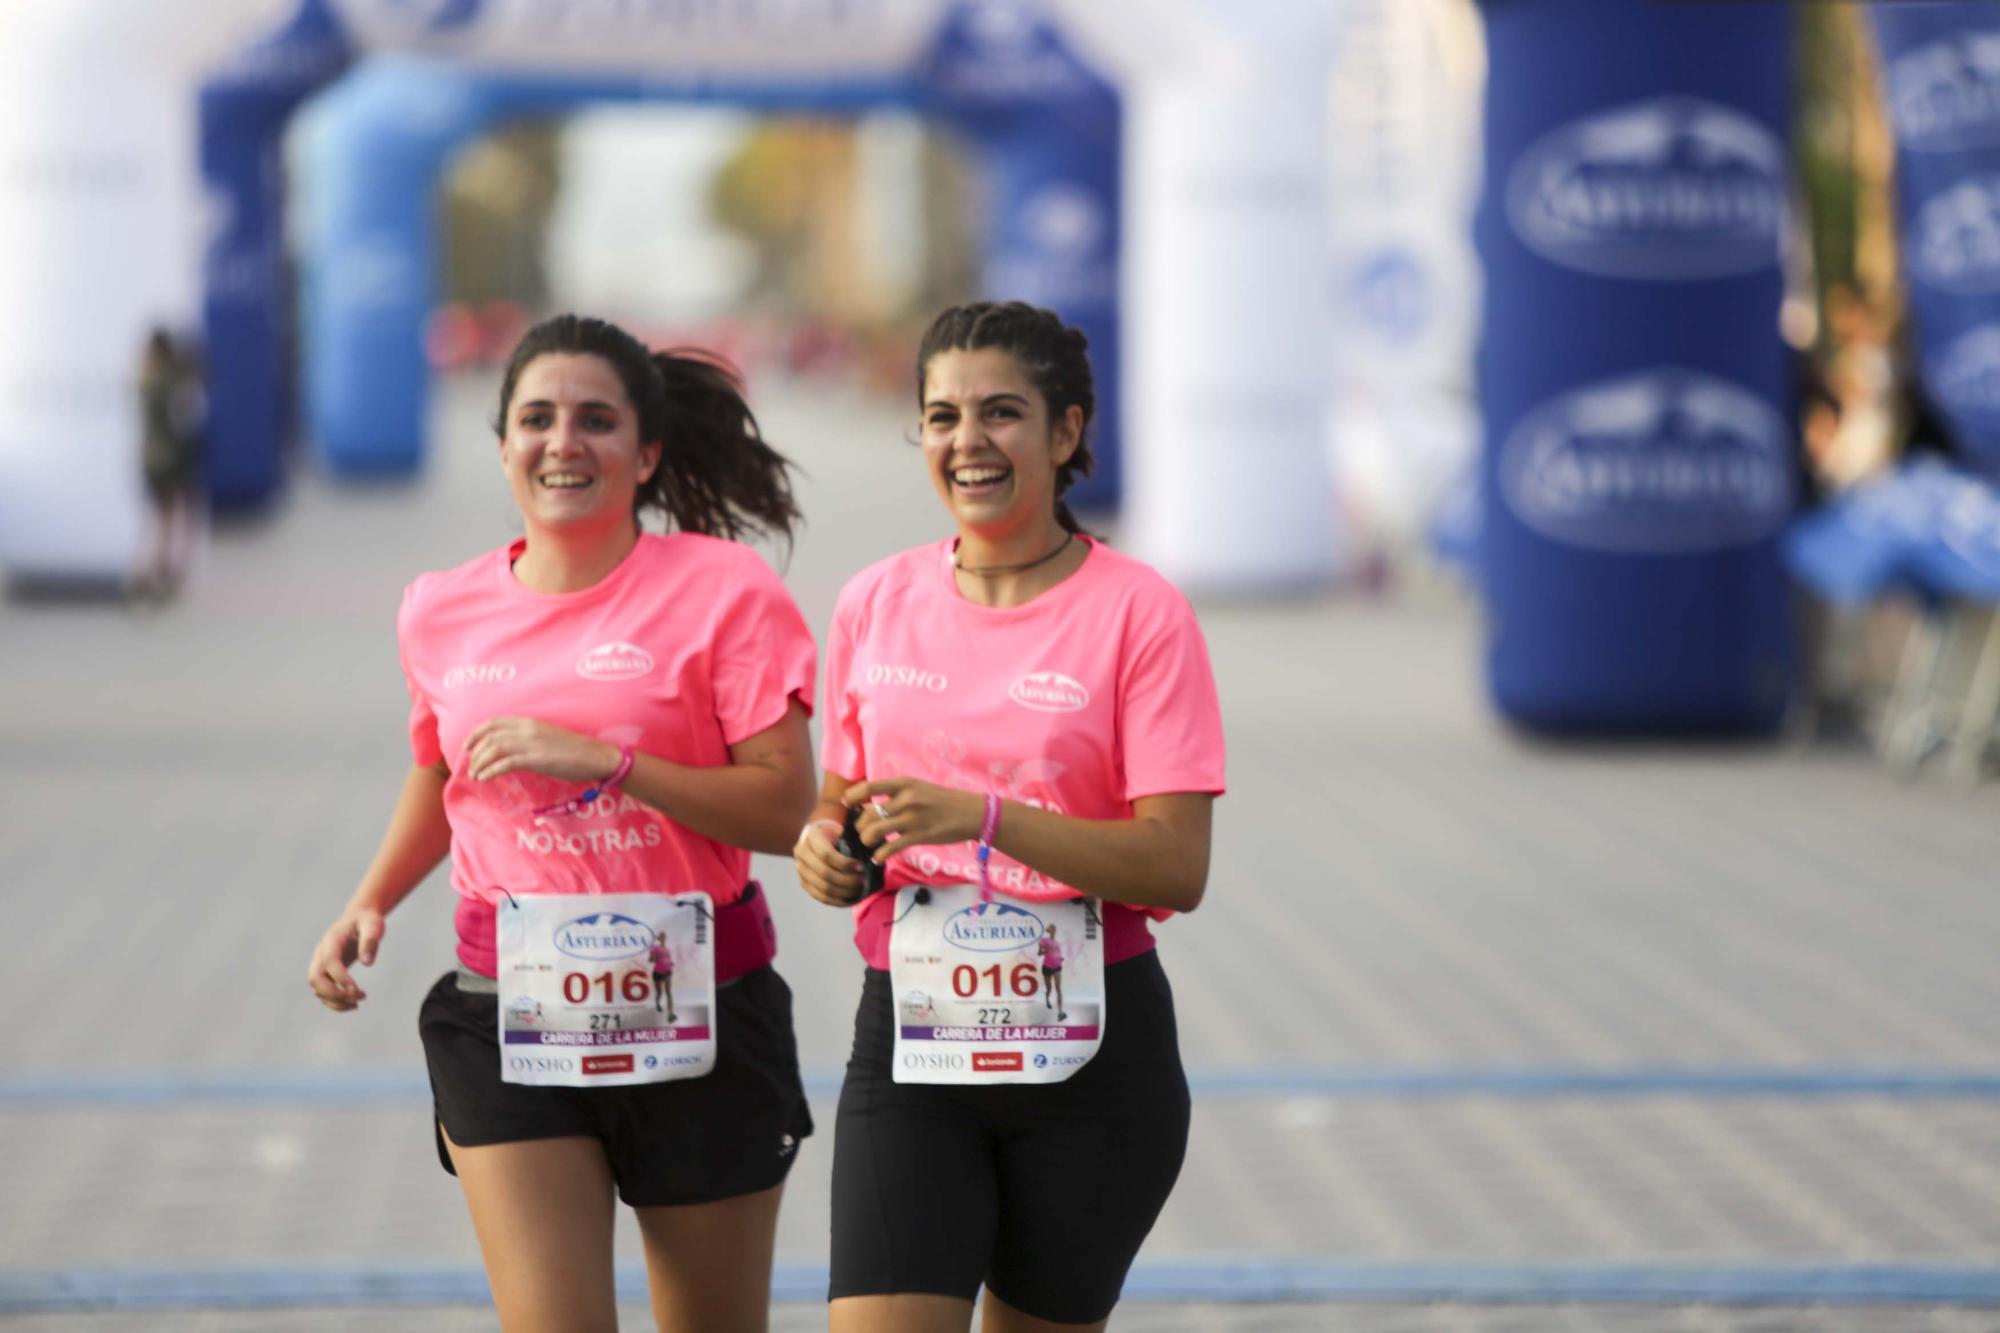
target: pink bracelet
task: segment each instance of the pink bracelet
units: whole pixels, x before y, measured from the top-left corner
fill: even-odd
[[[635,761],[635,749],[629,745],[622,745],[619,763],[608,777],[587,788],[577,796],[565,801],[538,808],[532,814],[537,820],[556,815],[564,815],[579,812],[595,800],[615,789],[629,776]]]
[[[635,762],[635,749],[630,745],[621,745],[620,750],[620,762],[611,774],[601,782],[597,790],[601,794],[617,787],[630,775]],[[593,798],[585,796],[586,800]]]
[[[976,854],[982,902],[990,902],[993,892],[990,881],[989,862],[992,849],[992,840],[997,832],[1002,800],[996,794],[989,792],[985,798],[985,811]]]

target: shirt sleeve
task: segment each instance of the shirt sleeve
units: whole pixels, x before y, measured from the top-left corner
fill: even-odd
[[[867,776],[865,744],[860,725],[858,702],[848,688],[855,647],[857,614],[848,594],[844,592],[836,607],[826,646],[826,669],[820,764],[824,773],[859,780]]]
[[[712,694],[726,744],[734,745],[778,723],[785,715],[791,699],[797,698],[809,716],[813,709],[813,688],[817,654],[810,630],[782,582],[754,552],[747,551],[746,574],[741,590],[722,616],[711,652]]]
[[[419,768],[434,765],[443,757],[435,712],[412,666],[412,641],[418,632],[417,588],[414,583],[406,588],[397,619],[397,634],[399,657],[411,699],[408,729],[413,761]]]
[[[1176,590],[1163,586],[1157,599],[1135,614],[1133,644],[1124,664],[1120,692],[1120,736],[1126,801],[1150,795],[1187,792],[1220,794],[1225,791],[1225,749],[1218,697],[1204,637],[1192,609]]]

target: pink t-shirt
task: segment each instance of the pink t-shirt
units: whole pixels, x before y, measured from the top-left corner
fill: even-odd
[[[608,793],[576,813],[536,818],[533,811],[576,796],[587,786],[520,771],[477,783],[461,772],[465,737],[480,723],[499,716],[527,716],[691,767],[718,767],[729,763],[729,747],[778,723],[794,697],[810,710],[816,653],[809,631],[781,582],[754,550],[728,540],[680,533],[642,536],[632,552],[598,584],[577,592],[547,595],[520,586],[510,568],[523,543],[486,553],[456,568],[421,576],[407,588],[398,621],[399,644],[412,699],[409,731],[415,763],[449,762],[444,804],[452,832],[452,885],[461,896],[459,958],[468,968],[490,975],[495,971],[494,906],[508,894],[702,890],[721,906],[737,900],[748,879],[750,852],[700,836],[623,792]]]
[[[1059,970],[1063,965],[1063,954],[1057,942],[1052,938],[1045,936],[1037,942],[1037,952],[1040,958],[1041,966],[1049,970]]]
[[[1217,697],[1204,639],[1187,600],[1151,567],[1092,540],[1085,562],[1066,580],[1021,606],[992,609],[964,599],[954,582],[951,540],[902,552],[865,569],[848,583],[838,601],[828,642],[822,766],[828,773],[863,781],[904,775],[1090,819],[1130,818],[1133,800],[1150,794],[1224,792],[1224,744]],[[869,965],[885,968],[893,893],[904,884],[976,883],[975,843],[918,848],[888,861],[884,891],[856,907],[856,941]],[[994,850],[989,867],[994,888],[1029,900],[1050,901],[1081,895]],[[1144,913],[1108,904],[1104,915],[1106,958],[1115,961],[1152,947]]]

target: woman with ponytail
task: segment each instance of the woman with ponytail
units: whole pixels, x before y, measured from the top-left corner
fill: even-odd
[[[351,1011],[365,998],[351,968],[375,962],[387,915],[448,854],[457,903],[458,966],[433,985],[420,1014],[441,1164],[461,1180],[505,1330],[614,1330],[613,1194],[635,1208],[660,1330],[765,1329],[781,1185],[811,1124],[797,1067],[789,990],[771,966],[776,940],[762,892],[748,877],[750,851],[784,852],[814,799],[807,725],[816,655],[808,629],[776,576],[740,537],[790,534],[797,517],[784,459],[765,443],[731,373],[701,354],[652,354],[616,325],[566,314],[532,328],[511,356],[499,393],[499,455],[525,535],[454,569],[420,576],[406,591],[398,624],[413,760],[379,852],[312,956],[308,985],[329,1009]],[[656,974],[674,976],[672,1017],[656,1010]],[[650,509],[669,518],[664,536],[641,526]]]
[[[1207,884],[1212,799],[1223,790],[1223,731],[1204,641],[1189,605],[1157,572],[1084,534],[1062,500],[1091,463],[1086,438],[1095,402],[1084,337],[1050,312],[1011,302],[947,309],[921,342],[916,370],[923,461],[955,529],[948,538],[889,557],[858,574],[840,594],[828,643],[820,802],[792,850],[803,887],[822,903],[854,906],[855,937],[867,967],[835,1133],[830,1323],[837,1333],[959,1333],[984,1286],[987,1333],[1104,1326],[1135,1256],[1173,1186],[1185,1151],[1190,1109],[1167,980],[1154,952],[1151,923],[1196,908]],[[886,868],[872,895],[861,856]]]

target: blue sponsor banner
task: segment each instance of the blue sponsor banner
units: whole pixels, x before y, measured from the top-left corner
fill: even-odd
[[[986,176],[984,295],[993,300],[1019,300],[1055,310],[1088,338],[1098,404],[1090,438],[1096,465],[1093,475],[1077,484],[1069,499],[1080,506],[1114,505],[1121,490],[1120,419],[1117,388],[1121,378],[1118,290],[1121,213],[1120,183],[1121,107],[1114,89],[1075,56],[1038,6],[972,3],[955,9],[942,25],[934,48],[916,75],[929,106],[949,120],[977,147]]]
[[[2000,9],[1987,2],[1871,5],[1881,60],[1883,95],[1897,139],[1898,211],[1916,340],[1918,372],[1965,462],[1990,474],[2000,472],[2000,277]]]
[[[1506,716],[1537,729],[1602,731],[1761,730],[1775,726],[1788,700],[1794,661],[1778,537],[1792,509],[1796,422],[1791,368],[1777,328],[1786,201],[1788,7],[1778,3],[1688,7],[1629,0],[1486,0],[1491,68],[1486,121],[1486,180],[1476,231],[1488,281],[1479,374],[1486,433],[1482,455],[1481,575],[1493,626],[1488,659],[1491,693]]]

